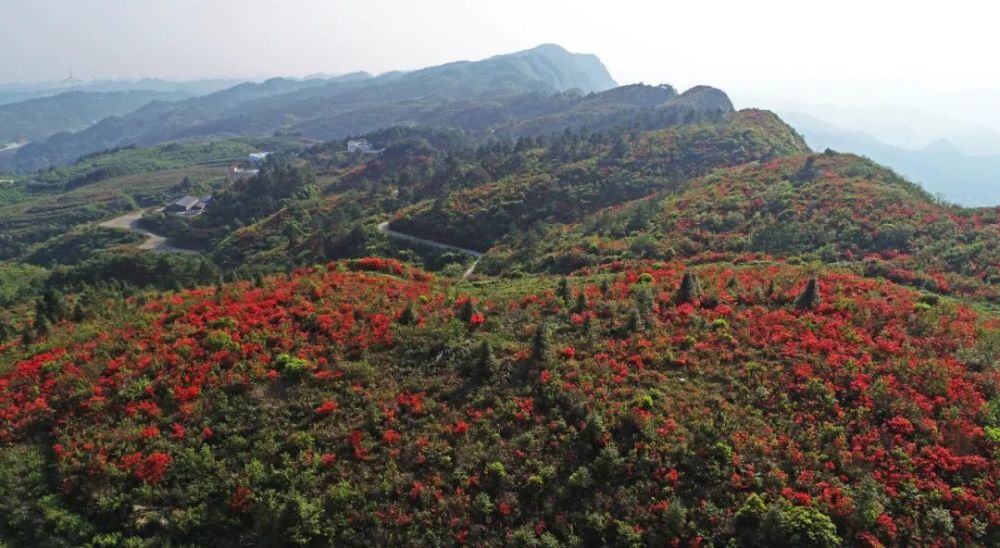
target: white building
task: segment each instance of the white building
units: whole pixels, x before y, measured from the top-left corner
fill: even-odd
[[[249,154],[247,160],[250,164],[254,166],[258,166],[264,163],[271,152],[258,152]]]
[[[377,154],[383,151],[385,149],[374,149],[370,143],[365,139],[359,139],[357,140],[348,140],[347,145],[347,151],[350,153],[360,152],[366,154]]]
[[[255,176],[259,173],[259,169],[252,168],[248,169],[242,168],[238,166],[230,166],[227,174],[230,181],[236,181]]]

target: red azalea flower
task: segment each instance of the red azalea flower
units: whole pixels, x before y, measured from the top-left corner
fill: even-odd
[[[333,413],[338,407],[336,403],[332,401],[325,401],[315,409],[315,413],[320,416],[323,417],[327,416]]]

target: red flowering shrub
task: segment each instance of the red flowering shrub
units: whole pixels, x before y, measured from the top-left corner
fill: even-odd
[[[462,286],[492,318],[473,331],[457,320],[450,282],[371,270],[309,269],[254,285],[232,284],[218,300],[212,291],[193,290],[131,306],[129,321],[112,314],[77,332],[57,326],[38,352],[18,345],[0,352],[0,464],[15,472],[0,475],[0,485],[32,490],[82,523],[162,541],[268,543],[270,531],[316,543],[409,544],[416,536],[485,545],[528,534],[567,542],[673,544],[745,542],[754,539],[789,542],[780,527],[764,532],[765,523],[795,524],[849,545],[992,545],[1000,528],[998,372],[990,364],[990,336],[999,322],[956,302],[928,299],[895,283],[771,262],[744,264],[620,263],[586,271],[567,280],[582,307],[539,278],[499,280],[487,288]],[[696,272],[703,298],[678,304],[674,296],[685,271]],[[388,320],[410,305],[424,322],[404,325]],[[813,273],[818,294],[808,307],[795,306]],[[133,530],[135,515],[159,525]],[[100,499],[119,510],[113,514],[89,502]],[[534,338],[537,325],[547,325],[549,337]],[[321,526],[303,527],[303,515]]]
[[[133,472],[136,478],[145,482],[152,484],[159,483],[164,477],[171,462],[171,456],[162,452],[153,452],[148,455],[143,455],[141,451],[126,456],[121,459],[121,467]]]
[[[232,493],[227,503],[228,508],[233,512],[238,513],[245,513],[249,511],[251,504],[250,498],[251,490],[245,486],[239,486]]]
[[[394,444],[399,442],[401,438],[400,433],[392,429],[384,431],[382,438],[385,443],[390,444]]]
[[[316,407],[315,412],[318,416],[323,417],[327,416],[333,413],[338,407],[336,403],[331,401],[326,401]]]

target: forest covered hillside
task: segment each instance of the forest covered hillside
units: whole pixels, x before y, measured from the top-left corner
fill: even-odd
[[[795,156],[717,171],[693,182],[682,192],[657,194],[620,207],[609,208],[578,224],[548,227],[543,235],[510,239],[495,248],[483,266],[495,269],[560,272],[619,258],[703,258],[710,260],[750,253],[855,266],[871,276],[885,276],[897,282],[947,294],[962,294],[995,302],[1000,296],[995,289],[1000,259],[997,238],[1000,233],[1000,219],[995,208],[967,209],[944,204],[885,168],[853,155],[831,154]]]
[[[633,545],[642,544],[814,546],[957,543],[989,545],[996,543],[1000,409],[996,395],[997,321],[950,300],[942,300],[884,281],[767,261],[687,267],[681,263],[617,263],[564,277],[456,284],[390,260],[370,258],[299,270],[291,275],[106,303],[86,321],[59,324],[33,344],[6,348],[0,380],[0,505],[6,538],[29,544],[219,544],[407,544]]]
[[[251,83],[179,103],[153,103],[128,116],[98,123],[109,148],[77,157],[88,133],[62,137],[65,165],[26,172],[0,185],[0,546],[817,546],[995,546],[1000,544],[1000,209],[951,206],[871,160],[830,150],[817,154],[778,115],[759,109],[736,110],[721,89],[638,84],[616,87],[597,60],[547,45],[527,52],[411,72]]]

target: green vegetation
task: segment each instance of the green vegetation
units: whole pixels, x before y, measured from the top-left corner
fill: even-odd
[[[25,295],[33,295],[36,289],[40,287],[45,277],[46,271],[39,267],[26,264],[3,262],[0,266],[0,307],[7,309],[22,300]]]
[[[405,210],[394,218],[391,226],[405,232],[485,251],[513,229],[528,232],[542,222],[574,222],[600,209],[662,190],[677,191],[691,178],[718,168],[800,153],[807,150],[800,138],[769,113],[746,111],[731,115],[719,123],[689,125],[643,133],[630,140],[621,133],[587,135],[567,133],[536,148],[531,142],[520,142],[513,157],[498,171],[485,161],[467,167],[458,162],[454,168],[459,174],[448,193]]]
[[[102,310],[81,321],[55,321],[43,334],[0,351],[0,515],[4,538],[18,544],[253,545],[375,544],[592,545],[838,546],[848,544],[992,546],[998,539],[996,433],[1000,421],[995,390],[998,370],[967,367],[953,352],[976,347],[980,330],[996,323],[959,304],[941,302],[913,317],[922,294],[889,282],[777,263],[742,266],[716,264],[690,269],[679,262],[622,264],[560,279],[543,277],[456,284],[390,260],[367,257],[248,282],[105,300]],[[66,298],[54,293],[39,301],[38,318],[61,317]],[[678,302],[672,297],[692,270],[705,297]],[[806,310],[794,303],[814,275],[818,304]],[[587,294],[583,310],[569,310],[577,294]],[[789,290],[767,295],[771,283]]]
[[[200,165],[215,164],[224,167],[230,163],[244,161],[248,154],[257,150],[252,144],[239,141],[197,141],[182,143],[173,143],[151,148],[130,147],[86,155],[70,166],[55,168],[40,172],[32,178],[40,183],[57,184],[70,189],[110,179],[138,173],[145,173]]]
[[[609,208],[570,227],[550,227],[527,236],[515,235],[495,247],[482,263],[485,272],[516,271],[563,272],[616,260],[635,258],[670,259],[678,256],[699,260],[759,256],[787,257],[790,261],[818,261],[849,266],[869,276],[880,276],[934,292],[998,301],[1000,294],[995,287],[1000,266],[1000,219],[994,209],[966,209],[939,203],[917,187],[889,171],[863,159],[851,155],[827,154],[791,157],[715,171],[676,193],[667,192],[620,207]]]
[[[242,159],[253,147],[241,142],[210,142],[169,145],[153,149],[128,149],[89,157],[72,166],[42,173],[33,178],[20,180],[8,195],[10,199],[0,203],[0,258],[19,257],[30,251],[32,245],[60,235],[74,228],[143,207],[160,205],[189,191],[189,181],[212,185],[223,184],[226,173],[226,162],[237,158]]]
[[[343,140],[303,148],[297,138],[269,137],[272,154],[256,176],[229,180],[222,165],[250,150],[245,142],[197,142],[113,151],[16,182],[0,207],[0,411],[0,537],[12,545],[357,545],[690,546],[995,545],[1000,542],[999,320],[1000,221],[995,210],[969,210],[942,204],[887,170],[852,155],[810,154],[799,137],[770,112],[731,112],[722,92],[703,87],[678,95],[670,87],[633,86],[604,93],[505,98],[535,115],[495,122],[493,134],[408,126],[365,135],[379,154],[348,153]],[[157,253],[134,248],[141,236],[95,223],[185,194],[210,194],[215,200],[201,216],[145,212],[141,225],[200,253]],[[463,276],[472,259],[464,253],[386,235],[383,223],[405,235],[487,252],[472,277]],[[558,133],[534,134],[551,123]]]
[[[58,265],[74,265],[94,255],[98,252],[113,246],[141,243],[145,238],[138,234],[119,229],[114,229],[99,227],[84,227],[53,238],[35,248],[23,258],[24,262],[46,267],[52,267]]]

